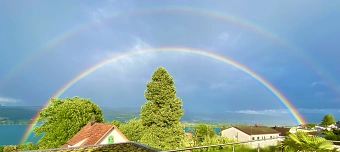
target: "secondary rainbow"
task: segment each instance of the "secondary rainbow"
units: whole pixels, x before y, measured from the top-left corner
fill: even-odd
[[[171,12],[177,13],[180,12],[191,13],[195,14],[208,16],[214,18],[223,20],[240,26],[266,37],[271,40],[294,51],[299,57],[303,60],[315,71],[322,71],[322,76],[326,77],[325,81],[332,81],[328,84],[334,84],[333,88],[336,88],[336,82],[330,73],[314,61],[311,56],[284,40],[274,33],[252,23],[246,21],[238,17],[227,14],[213,10],[203,10],[195,8],[175,6],[169,6],[171,7],[158,8],[160,7],[149,8],[126,12],[118,14],[113,14],[109,16],[104,18],[100,21],[87,23],[71,29],[53,38],[45,44],[40,47],[34,52],[29,56],[20,62],[13,68],[1,79],[0,84],[0,90],[4,87],[5,83],[14,75],[21,71],[21,69],[28,65],[37,58],[43,54],[48,52],[54,47],[71,38],[71,37],[90,29],[94,26],[100,24],[111,21],[114,19],[138,15],[144,15],[152,13]]]
[[[302,116],[286,97],[277,89],[265,79],[258,74],[247,67],[233,60],[221,55],[206,51],[191,48],[179,47],[161,47],[159,48],[153,48],[141,50],[135,50],[125,53],[113,56],[107,59],[102,61],[87,69],[82,72],[69,81],[58,90],[52,97],[57,98],[59,97],[79,81],[96,70],[110,63],[125,57],[136,55],[142,53],[170,52],[191,53],[204,56],[209,57],[213,59],[218,60],[231,65],[235,67],[248,74],[255,79],[270,91],[290,112],[299,124],[304,124],[306,122]],[[28,138],[33,130],[38,119],[38,113],[33,119],[33,124],[29,125],[25,132],[23,137],[19,143],[25,143]],[[47,101],[43,108],[47,107],[50,101]]]

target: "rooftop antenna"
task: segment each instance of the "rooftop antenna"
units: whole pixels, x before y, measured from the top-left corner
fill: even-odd
[[[91,119],[91,127],[95,122],[95,116],[92,116]]]

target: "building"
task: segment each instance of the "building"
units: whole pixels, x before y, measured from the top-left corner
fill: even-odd
[[[95,123],[91,122],[86,125],[76,134],[69,140],[63,145],[62,144],[61,148],[76,147],[80,146],[99,145],[106,144],[121,143],[130,141],[125,137],[125,136],[115,125],[111,124]]]
[[[262,147],[272,146],[277,145],[277,144],[280,140],[279,138],[280,132],[277,131],[269,127],[256,125],[254,126],[235,126],[221,131],[221,136],[222,136],[235,139],[240,142],[251,141],[255,142],[251,142],[248,144],[254,148],[259,146]],[[254,140],[261,140],[259,141],[254,141]]]
[[[186,134],[187,138],[193,138],[193,134],[189,132],[184,133]]]
[[[290,132],[290,128],[286,128],[282,126],[283,127],[279,127],[275,126],[276,127],[270,127],[273,129],[281,133],[278,135],[282,137],[286,136],[287,133]]]

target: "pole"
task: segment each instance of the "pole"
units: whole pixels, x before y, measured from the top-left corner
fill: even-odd
[[[258,152],[260,152],[260,144],[258,142]]]
[[[232,152],[235,152],[235,147],[233,143],[232,148]]]

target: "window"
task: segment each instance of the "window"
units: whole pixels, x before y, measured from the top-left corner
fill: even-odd
[[[270,139],[272,139],[272,136],[270,136]]]
[[[114,136],[110,135],[108,138],[108,144],[113,144],[114,142]]]
[[[252,140],[255,140],[255,137],[252,137]]]
[[[261,137],[257,137],[257,140],[261,139],[259,138]]]

